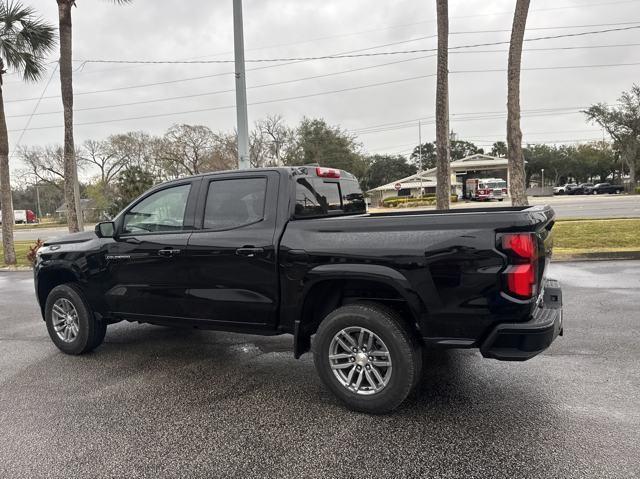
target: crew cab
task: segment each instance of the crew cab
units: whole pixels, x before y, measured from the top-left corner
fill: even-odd
[[[522,361],[541,353],[563,331],[561,288],[544,274],[552,251],[554,212],[549,206],[480,208],[455,211],[427,211],[368,213],[356,178],[344,171],[313,166],[214,172],[157,185],[128,206],[112,221],[98,224],[94,231],[48,240],[38,252],[34,270],[36,295],[51,339],[58,348],[68,354],[82,354],[102,344],[108,325],[123,321],[268,335],[291,334],[296,359],[312,349],[317,373],[327,387],[350,408],[371,413],[386,412],[398,407],[420,380],[423,347],[478,348],[485,358]]]

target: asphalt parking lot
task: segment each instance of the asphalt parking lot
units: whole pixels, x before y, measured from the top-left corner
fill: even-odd
[[[526,363],[505,363],[484,359],[475,351],[429,351],[420,390],[396,413],[386,416],[369,416],[346,411],[319,383],[309,354],[295,361],[290,351],[291,337],[268,338],[130,324],[110,326],[104,346],[83,357],[64,356],[49,341],[34,300],[30,273],[0,273],[0,478],[153,477],[305,477],[625,478],[640,477],[640,262],[553,263],[550,274],[563,282],[565,301],[565,334],[544,354]]]

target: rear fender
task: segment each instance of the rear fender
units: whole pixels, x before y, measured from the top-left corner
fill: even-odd
[[[315,286],[325,282],[351,280],[364,280],[381,284],[393,289],[407,304],[414,320],[418,323],[425,310],[424,305],[417,294],[411,287],[410,283],[404,275],[395,269],[386,266],[369,264],[328,264],[317,266],[309,271],[306,276],[303,292],[303,300],[296,315],[294,330],[294,355],[297,359],[305,352],[309,350],[310,342],[310,333],[302,328],[304,319],[304,306]]]

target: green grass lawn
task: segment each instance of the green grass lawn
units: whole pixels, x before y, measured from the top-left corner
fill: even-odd
[[[585,220],[557,221],[553,229],[555,234],[554,241],[554,252],[561,254],[591,253],[595,252],[640,251],[640,219],[593,219]]]
[[[16,253],[17,261],[17,266],[31,266],[27,259],[27,255],[29,251],[29,247],[35,244],[35,241],[16,241],[15,244]],[[0,267],[4,266],[3,253],[3,248],[0,242]]]

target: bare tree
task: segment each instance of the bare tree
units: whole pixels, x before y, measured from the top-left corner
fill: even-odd
[[[128,165],[128,154],[115,147],[112,143],[111,138],[105,141],[86,140],[78,153],[78,160],[90,167],[94,167],[98,169],[101,184],[108,185],[116,178],[120,171]]]
[[[525,165],[522,147],[522,134],[520,124],[520,81],[522,48],[530,0],[517,0],[515,10],[510,43],[508,65],[507,133],[508,153],[508,165],[511,200],[513,206],[527,206]]]
[[[161,167],[169,176],[175,178],[187,175],[194,175],[206,172],[223,170],[231,167],[234,163],[229,156],[229,150],[235,144],[230,135],[221,133],[216,135],[206,126],[181,124],[172,126],[160,141],[155,144],[154,156]],[[237,152],[232,155],[237,158]]]
[[[437,0],[437,27],[438,41],[437,64],[436,109],[436,139],[437,169],[436,178],[437,182],[436,189],[436,209],[449,209],[451,189],[449,134],[448,80],[448,0]]]
[[[49,146],[45,147],[35,146],[33,147],[21,147],[18,151],[18,158],[25,164],[30,175],[36,178],[38,182],[48,184],[58,189],[63,190],[64,180],[64,159],[63,148],[60,146]]]
[[[265,158],[266,165],[271,166],[283,166],[284,160],[295,146],[295,131],[291,128],[285,125],[283,118],[279,115],[271,115],[264,119],[257,122],[255,130],[257,135],[261,138],[261,144]]]

